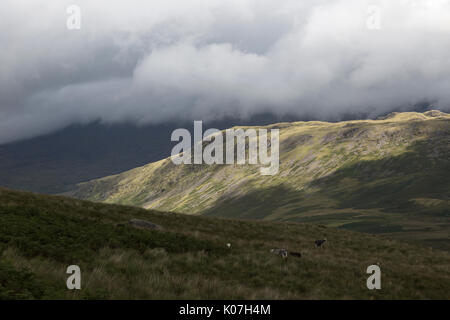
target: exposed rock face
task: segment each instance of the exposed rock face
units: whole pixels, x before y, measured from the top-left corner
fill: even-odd
[[[442,112],[438,110],[431,110],[426,112],[423,114],[429,117],[446,117],[447,115],[447,114]]]
[[[153,230],[162,230],[162,227],[158,225],[151,222],[145,220],[135,219],[131,219],[129,222],[132,226],[140,228],[148,229]]]

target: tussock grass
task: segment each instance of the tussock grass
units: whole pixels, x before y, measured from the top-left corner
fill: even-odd
[[[321,225],[259,221],[233,220],[159,212],[132,207],[94,203],[62,197],[53,197],[0,189],[0,298],[5,299],[311,299],[450,299],[450,255],[446,252],[371,235],[325,227]],[[372,264],[380,264],[382,272],[382,290],[372,292],[366,288],[366,267]],[[70,291],[66,289],[66,269],[69,264],[78,264],[82,271],[82,291]],[[115,226],[120,223],[125,223],[132,218],[146,219],[162,226],[165,231],[152,231]],[[286,261],[268,251],[276,246],[303,253],[301,258],[289,257]],[[323,249],[315,248],[313,241],[325,237],[329,240]],[[225,247],[228,242],[232,244],[231,250]]]

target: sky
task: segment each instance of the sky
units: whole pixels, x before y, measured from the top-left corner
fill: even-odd
[[[421,103],[431,103],[435,109],[450,111],[450,0],[156,0],[147,1],[135,0],[1,0],[0,5],[0,144],[48,133],[72,124],[99,121],[106,123],[132,122],[138,125],[177,120],[218,120],[227,116],[246,118],[256,114],[270,112],[278,115],[311,116],[324,120],[338,119],[346,114],[353,113],[375,116],[391,111],[406,111]]]

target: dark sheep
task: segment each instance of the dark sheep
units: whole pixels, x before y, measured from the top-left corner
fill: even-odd
[[[326,238],[322,240],[316,240],[315,242],[315,246],[317,247],[321,247],[327,240]]]

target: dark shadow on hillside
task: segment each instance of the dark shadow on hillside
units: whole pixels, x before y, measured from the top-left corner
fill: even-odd
[[[380,160],[368,161],[361,161],[340,169],[328,176],[313,181],[309,186],[320,188],[319,194],[338,201],[341,208],[359,208],[363,209],[380,208],[387,212],[416,212],[421,209],[411,199],[424,198],[446,200],[450,200],[450,155],[445,147],[439,151],[435,148],[438,141],[431,139],[424,142],[418,142],[411,146],[408,151],[398,156],[384,158]],[[434,208],[433,212],[427,211],[431,213],[443,213],[450,208]],[[347,183],[348,179],[352,180],[352,184]]]
[[[380,208],[388,212],[413,212],[418,211],[418,207],[411,199],[422,198],[450,200],[450,154],[446,153],[438,154],[433,144],[428,141],[417,143],[410,147],[408,151],[398,156],[371,161],[360,161],[340,169],[328,176],[315,180],[309,184],[309,187],[320,188],[314,195],[338,201],[338,208],[359,208],[363,209]],[[211,215],[222,215],[221,214],[259,218],[266,216],[278,208],[297,202],[302,212],[314,208],[306,206],[311,195],[306,198],[304,193],[291,189],[286,183],[276,186],[253,191],[238,198],[225,197],[218,199],[214,208],[207,210],[206,214]],[[449,208],[442,208],[439,212],[448,210]],[[346,183],[350,179],[352,184]]]
[[[230,197],[219,198],[214,207],[203,212],[204,215],[220,217],[252,219],[262,219],[268,215],[281,207],[301,201],[303,194],[284,185],[279,185],[279,186],[261,189],[249,193],[237,198],[228,198]]]

